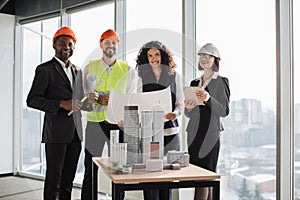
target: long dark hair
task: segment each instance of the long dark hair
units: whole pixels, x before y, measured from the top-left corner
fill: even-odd
[[[136,60],[136,68],[140,74],[141,69],[147,67],[145,66],[149,66],[149,63],[147,53],[150,49],[155,48],[159,50],[161,55],[161,65],[164,66],[168,67],[169,72],[172,73],[173,73],[174,69],[172,69],[176,67],[175,61],[174,63],[173,55],[167,47],[160,42],[158,41],[150,41],[142,46],[138,53]]]

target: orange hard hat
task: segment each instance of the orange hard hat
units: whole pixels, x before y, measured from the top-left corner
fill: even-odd
[[[113,30],[111,29],[109,29],[105,31],[101,36],[99,41],[100,43],[105,39],[109,38],[113,38],[117,40],[118,44],[120,41],[120,39],[117,33]]]
[[[66,35],[64,36],[69,36],[74,42],[75,44],[77,40],[73,31],[73,30],[68,27],[64,26],[66,27],[63,27],[58,30],[57,31],[54,36],[53,39],[53,44],[55,40],[58,36]]]

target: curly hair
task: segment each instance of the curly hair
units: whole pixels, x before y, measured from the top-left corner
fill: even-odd
[[[165,66],[169,66],[169,73],[172,74],[174,73],[176,65],[173,58],[173,55],[169,49],[159,41],[150,41],[142,46],[138,53],[136,60],[136,68],[140,73],[141,68],[145,66],[148,66],[149,62],[148,58],[147,53],[150,49],[155,48],[159,50],[161,55],[161,65]]]

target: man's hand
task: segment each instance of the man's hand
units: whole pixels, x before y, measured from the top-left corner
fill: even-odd
[[[108,105],[109,97],[109,95],[107,94],[102,94],[104,95],[99,95],[99,97],[97,101],[97,103],[102,104],[100,105],[107,106]]]
[[[73,110],[74,112],[80,110],[81,106],[82,106],[82,102],[80,100],[76,99],[75,100],[69,99],[71,100],[60,101],[59,107],[63,108],[64,109],[69,111]]]
[[[93,91],[91,91],[87,94],[88,100],[88,104],[93,104],[97,102],[99,97],[98,93]]]

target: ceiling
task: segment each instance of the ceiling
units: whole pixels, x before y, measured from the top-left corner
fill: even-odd
[[[15,0],[0,0],[0,13],[15,15]]]
[[[61,8],[62,9],[73,9],[77,7],[81,7],[85,5],[100,4],[104,4],[110,2],[115,2],[112,0],[0,0],[0,13],[5,14],[9,14],[13,15],[18,16],[19,19],[23,19],[46,15],[50,13],[60,13]]]

